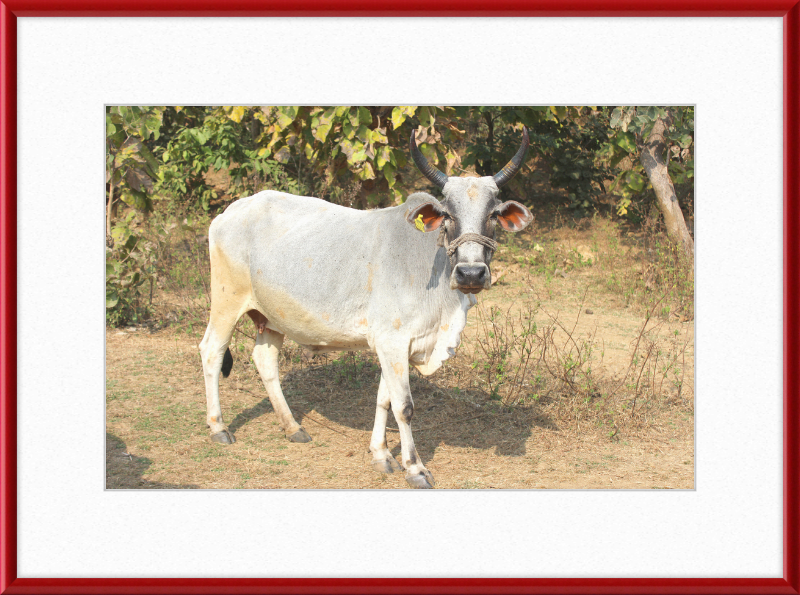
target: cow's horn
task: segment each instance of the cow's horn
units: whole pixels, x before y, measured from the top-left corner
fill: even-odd
[[[529,144],[529,135],[526,127],[523,127],[523,140],[520,147],[514,156],[493,178],[498,188],[510,181],[518,172],[524,160]]]
[[[412,132],[409,145],[412,157],[419,170],[432,182],[440,188],[444,187],[448,180],[448,176],[430,164],[418,148],[416,144],[414,132]]]

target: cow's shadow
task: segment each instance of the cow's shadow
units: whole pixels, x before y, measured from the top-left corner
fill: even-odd
[[[190,484],[173,484],[150,481],[143,477],[153,462],[148,458],[129,454],[125,442],[116,436],[107,432],[106,437],[106,489],[197,489],[198,485]]]
[[[505,407],[490,398],[486,392],[474,390],[462,392],[452,388],[443,388],[444,382],[438,377],[425,378],[414,372],[411,378],[411,387],[415,408],[412,430],[417,449],[424,462],[433,458],[436,448],[441,445],[489,450],[493,448],[497,455],[522,456],[526,454],[526,443],[536,428],[557,429],[556,424],[542,412],[540,404]],[[330,362],[326,365],[316,365],[287,373],[281,383],[289,405],[295,417],[312,437],[321,431],[319,423],[327,421],[364,432],[371,432],[373,428],[380,370],[376,364],[367,365],[366,369],[347,371],[348,363]],[[263,387],[259,387],[263,399],[255,405],[240,412],[228,425],[233,434],[240,428],[273,410]],[[400,452],[399,435],[394,417],[390,412],[387,435],[392,452],[396,455]]]

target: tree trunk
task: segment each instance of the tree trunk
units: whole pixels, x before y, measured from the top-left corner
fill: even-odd
[[[114,177],[116,161],[116,154],[114,154],[110,168],[111,175],[108,177],[109,189],[106,218],[107,234],[106,243],[109,248],[113,248],[113,238],[111,232],[111,225],[113,209],[114,193],[115,188],[114,181]]]
[[[112,181],[109,182],[109,190],[107,208],[107,237],[106,239],[108,247],[113,247],[113,239],[111,233],[112,207],[113,208],[114,193],[115,187],[113,183],[113,175],[112,177]]]
[[[687,228],[664,158],[666,147],[664,135],[668,125],[659,117],[656,121],[641,153],[640,160],[655,192],[657,204],[664,218],[668,236],[674,243],[682,248],[687,257],[693,261],[694,253],[694,242]]]

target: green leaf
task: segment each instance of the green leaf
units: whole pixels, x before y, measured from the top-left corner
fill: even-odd
[[[277,124],[280,129],[284,129],[290,125],[297,117],[299,110],[299,106],[282,106],[277,108]]]
[[[381,147],[374,160],[375,164],[379,170],[383,169],[387,164],[390,164],[391,156],[391,151],[388,146]]]
[[[319,124],[317,127],[312,129],[312,134],[314,138],[324,144],[332,127],[331,124]]]
[[[347,161],[351,164],[355,164],[363,162],[367,159],[366,151],[365,147],[360,150],[358,150],[353,153],[352,158]]]
[[[418,108],[418,112],[417,114],[421,125],[426,128],[430,127],[432,124],[430,112],[428,106],[422,106]]]
[[[360,140],[365,143],[369,143],[372,137],[371,132],[367,127],[367,126],[362,124],[358,128],[356,133],[356,137]]]
[[[406,167],[407,163],[408,163],[406,150],[401,149],[392,149],[390,158],[390,162],[398,169]]]
[[[367,162],[360,171],[356,172],[356,176],[362,181],[367,180],[374,179],[375,175],[371,164]]]
[[[629,132],[618,132],[616,138],[616,144],[625,151],[629,153],[636,152],[637,148],[635,138],[633,134]]]
[[[685,149],[690,147],[692,143],[692,136],[688,134],[684,134],[676,139],[681,148]]]
[[[637,172],[633,171],[628,171],[626,177],[626,182],[629,188],[635,192],[640,192],[643,190],[645,183],[645,179],[642,175]]]
[[[551,112],[557,117],[559,121],[563,121],[567,116],[567,108],[564,106],[550,106]]]
[[[201,146],[205,145],[211,136],[211,132],[206,130],[198,129],[192,129],[188,131],[192,138]]]
[[[624,151],[619,148],[618,147],[610,159],[609,164],[611,168],[616,168],[623,159],[628,156],[628,152]]]
[[[158,140],[160,134],[160,130],[162,122],[161,114],[152,114],[145,119],[145,126],[147,129],[149,134],[153,134],[154,138]]]
[[[112,308],[116,306],[119,301],[119,297],[116,291],[110,290],[106,290],[106,308]]]
[[[434,165],[438,165],[438,155],[434,145],[427,144],[422,144],[419,148],[428,161],[434,164]]]
[[[616,107],[612,112],[609,124],[611,128],[615,128],[619,125],[622,115],[622,110],[620,107]]]
[[[368,109],[362,106],[358,108],[359,124],[370,125],[372,122],[372,115]]]
[[[390,163],[384,164],[383,171],[384,176],[387,181],[389,187],[392,188],[395,184],[396,180],[395,173],[395,169]]]
[[[141,211],[147,210],[148,202],[144,193],[128,188],[122,190],[121,194],[121,198],[124,203],[132,207]]]

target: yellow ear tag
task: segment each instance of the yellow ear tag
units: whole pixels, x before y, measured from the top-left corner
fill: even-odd
[[[415,225],[418,230],[423,232],[425,231],[424,226],[425,228],[423,221],[423,215],[420,213],[416,219],[414,221]]]

